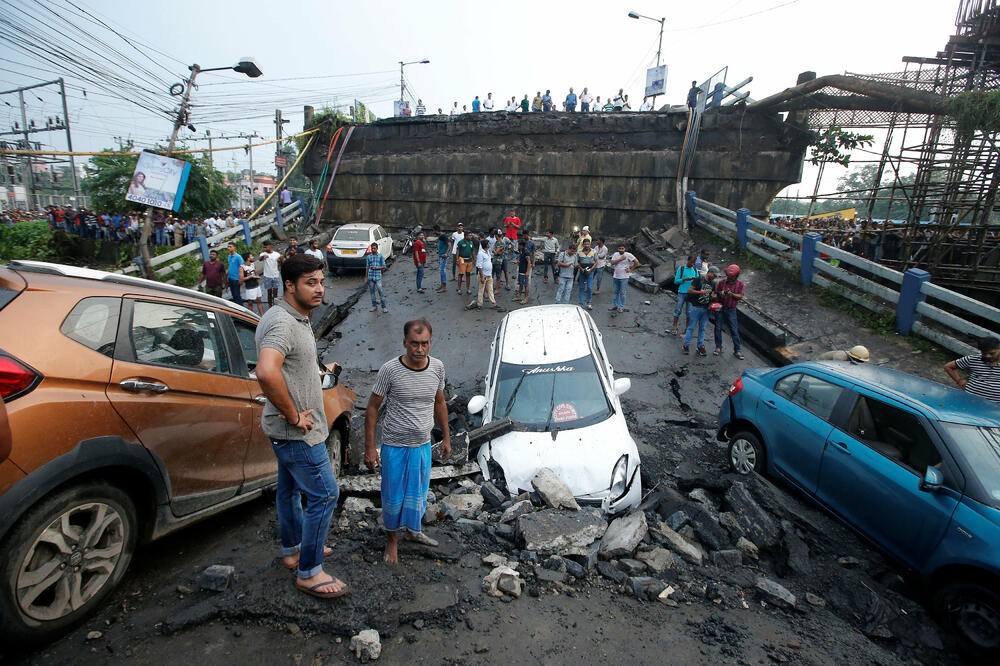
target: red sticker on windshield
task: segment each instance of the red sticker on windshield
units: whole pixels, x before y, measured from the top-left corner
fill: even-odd
[[[557,405],[553,408],[552,415],[553,422],[564,422],[576,420],[578,419],[578,413],[575,407],[570,403],[563,402]]]

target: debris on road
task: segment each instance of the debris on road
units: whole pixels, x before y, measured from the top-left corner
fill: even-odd
[[[206,568],[199,576],[198,581],[201,588],[207,590],[217,592],[222,592],[228,589],[233,579],[235,572],[235,567],[227,565],[213,565]]]
[[[380,657],[382,650],[382,646],[380,640],[379,632],[373,629],[366,629],[351,638],[350,649],[354,652],[356,657],[363,663],[376,660]]]

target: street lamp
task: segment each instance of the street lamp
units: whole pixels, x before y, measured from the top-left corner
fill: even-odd
[[[189,122],[189,115],[188,111],[191,93],[197,76],[200,72],[218,71],[231,69],[252,78],[262,76],[262,71],[253,57],[242,57],[235,65],[215,68],[202,68],[197,64],[189,65],[190,76],[182,83],[175,83],[170,88],[170,94],[175,95],[183,95],[175,120],[172,135],[167,150],[167,156],[172,154],[181,127],[186,125],[194,132],[194,128]],[[146,277],[150,279],[154,279],[148,242],[152,231],[152,207],[147,207],[146,215],[140,240],[140,255],[142,259],[142,268]]]
[[[400,108],[401,110],[404,103],[405,86],[405,82],[403,74],[403,69],[406,65],[415,64],[428,64],[430,63],[429,59],[422,59],[424,60],[405,62],[399,60],[400,70]]]
[[[662,40],[665,21],[665,17],[659,19],[639,14],[635,11],[631,11],[627,13],[630,18],[637,19],[643,18],[660,23],[660,27],[658,47],[656,59],[656,67],[660,66],[661,53],[662,47]],[[658,95],[653,95],[652,104],[655,109],[655,100]]]

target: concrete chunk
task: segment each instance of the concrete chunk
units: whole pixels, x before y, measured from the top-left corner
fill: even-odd
[[[654,573],[659,574],[666,570],[676,567],[676,561],[674,555],[669,551],[663,548],[658,547],[651,550],[638,553],[636,559],[644,563]]]
[[[660,520],[653,529],[653,533],[661,538],[667,547],[685,559],[694,564],[702,566],[703,556],[701,549],[688,541]]]
[[[350,649],[354,651],[355,655],[362,663],[377,660],[381,653],[381,645],[378,631],[371,629],[366,629],[351,638]]]
[[[627,581],[628,577],[626,573],[610,562],[604,561],[598,561],[596,567],[599,573],[606,578],[616,583],[621,584]]]
[[[580,508],[568,486],[549,468],[542,468],[531,480],[532,486],[548,507],[575,510],[579,510]]]
[[[487,481],[481,486],[479,490],[487,506],[491,509],[498,509],[508,498],[506,494],[501,491],[491,482]]]
[[[213,565],[206,568],[200,575],[198,580],[201,588],[207,590],[218,592],[226,591],[231,583],[235,573],[235,567],[227,565]]]
[[[717,550],[711,552],[712,563],[721,568],[734,568],[742,565],[742,551],[735,549],[727,549],[725,550]]]
[[[736,516],[739,523],[744,529],[748,538],[760,547],[773,550],[781,541],[781,530],[778,521],[760,507],[743,482],[738,481],[733,483],[725,496],[726,501]]]
[[[505,510],[500,519],[500,523],[508,523],[513,521],[526,514],[532,513],[534,508],[530,500],[526,499],[524,500],[518,501]]]
[[[521,515],[517,520],[517,531],[525,543],[525,549],[545,554],[572,552],[588,546],[604,535],[607,526],[600,511],[592,507],[588,507],[576,512],[568,512],[555,509],[548,509],[529,514]]]
[[[442,506],[447,506],[453,509],[463,518],[473,518],[479,513],[483,506],[484,502],[482,495],[478,494],[454,494],[444,497],[440,502]]]
[[[777,583],[765,577],[759,577],[756,582],[756,588],[764,599],[776,605],[794,608],[796,604],[796,597],[788,589]]]
[[[602,539],[599,556],[606,559],[613,559],[625,556],[630,556],[635,550],[638,545],[646,536],[648,532],[648,527],[645,512],[637,511],[612,521]]]

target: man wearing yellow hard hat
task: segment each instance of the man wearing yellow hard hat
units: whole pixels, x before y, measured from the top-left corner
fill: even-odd
[[[848,350],[835,350],[823,353],[816,357],[816,360],[848,361],[853,364],[863,363],[867,363],[870,358],[869,350],[864,345],[857,345]]]

